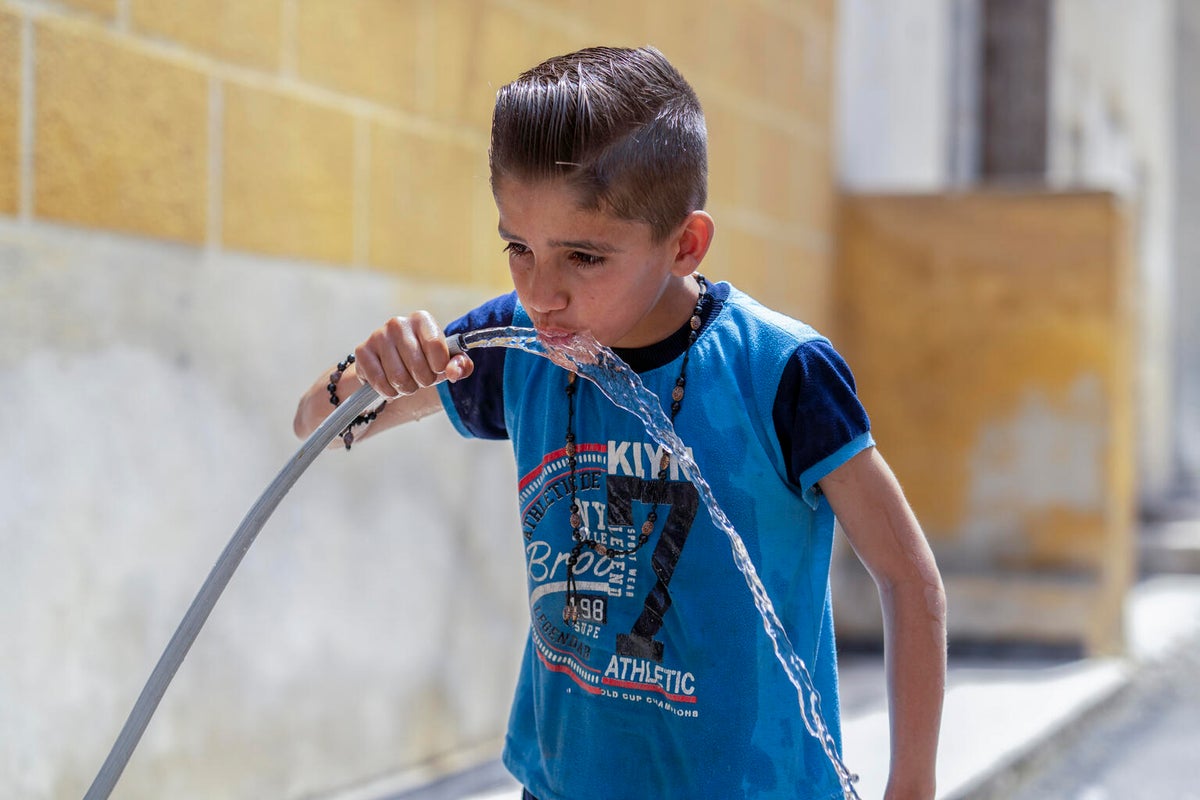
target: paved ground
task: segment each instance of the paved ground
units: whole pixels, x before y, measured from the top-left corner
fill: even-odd
[[[1195,640],[1174,659],[1144,672],[1120,697],[1060,738],[1046,758],[1034,760],[1022,774],[1016,775],[1003,795],[1012,800],[1136,800],[1140,798],[1170,798],[1174,800],[1200,800],[1200,781],[1196,780],[1200,763],[1200,640]]]

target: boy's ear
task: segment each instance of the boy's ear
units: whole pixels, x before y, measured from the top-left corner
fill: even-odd
[[[715,230],[715,225],[711,216],[706,211],[696,210],[690,213],[680,229],[676,240],[677,249],[672,271],[675,275],[686,276],[697,270],[711,244]]]

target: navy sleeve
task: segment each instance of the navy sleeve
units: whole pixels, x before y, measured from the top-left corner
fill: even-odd
[[[853,443],[869,442],[870,423],[865,410],[857,397],[854,379],[849,367],[827,340],[813,339],[800,344],[788,362],[781,377],[773,409],[773,419],[789,479],[807,492],[807,484],[818,479],[810,471]]]
[[[505,356],[509,349],[502,347],[485,347],[471,350],[469,354],[474,364],[474,372],[470,377],[452,384],[447,382],[439,385],[444,398],[449,397],[457,416],[453,421],[461,431],[477,438],[490,439],[508,439],[504,410],[503,383]],[[444,330],[448,334],[464,332],[494,327],[506,327],[511,326],[516,305],[516,294],[514,292],[493,299],[448,324]]]

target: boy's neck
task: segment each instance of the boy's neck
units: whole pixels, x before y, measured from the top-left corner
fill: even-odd
[[[699,287],[694,277],[689,276],[686,280],[692,284],[695,292],[688,307],[674,330],[659,340],[644,346],[630,347],[613,347],[613,352],[630,366],[634,372],[643,373],[668,364],[680,356],[686,350],[690,328],[689,322],[699,294]],[[701,309],[702,331],[719,312],[728,294],[728,285],[716,284],[707,281],[707,298]]]
[[[657,318],[657,329],[642,331],[638,338],[621,345],[622,350],[633,350],[657,345],[674,335],[679,328],[687,323],[691,316],[697,300],[700,295],[700,288],[697,276],[692,273],[686,276],[673,278],[658,301],[658,307],[650,314]]]

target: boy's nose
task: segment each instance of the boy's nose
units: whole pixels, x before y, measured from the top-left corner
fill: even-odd
[[[546,270],[535,268],[529,276],[524,294],[526,303],[531,311],[541,314],[545,314],[561,310],[567,306],[568,296],[562,285]]]

